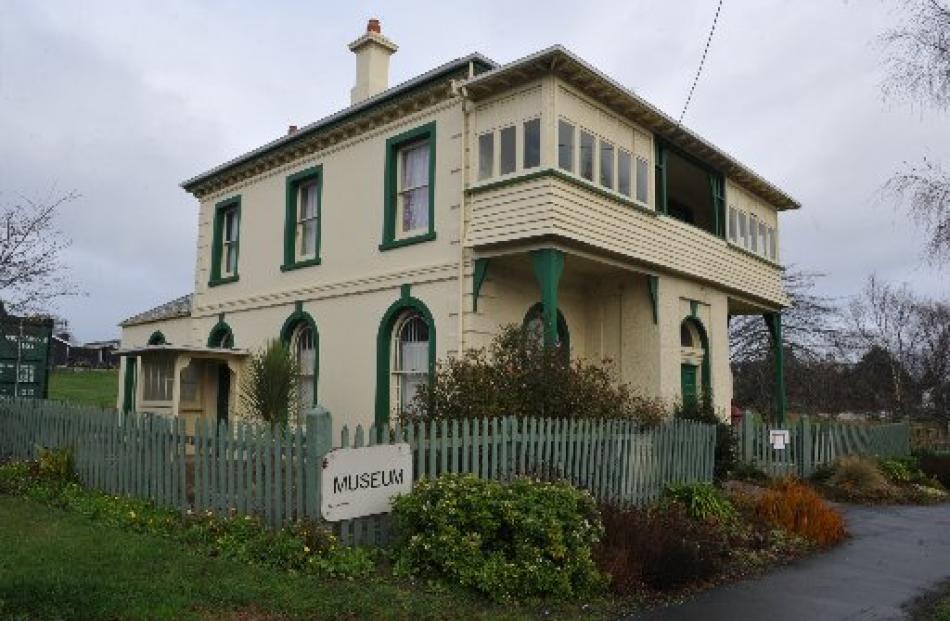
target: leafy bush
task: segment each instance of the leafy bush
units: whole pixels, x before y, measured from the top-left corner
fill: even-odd
[[[297,361],[288,345],[278,339],[270,339],[262,349],[254,354],[249,359],[241,386],[241,401],[251,415],[272,425],[286,425],[291,415],[297,413],[298,374]]]
[[[759,516],[772,526],[800,536],[821,547],[828,547],[842,540],[846,535],[843,518],[840,513],[824,501],[818,493],[810,487],[794,480],[788,479],[778,483],[758,499],[757,510]]]
[[[950,489],[950,453],[924,453],[919,456],[919,466],[924,474],[940,482],[943,487]]]
[[[74,454],[72,449],[68,447],[50,448],[38,447],[38,470],[41,475],[50,478],[65,481],[71,481],[76,479]]]
[[[838,459],[834,465],[834,471],[826,483],[836,495],[844,499],[857,502],[874,502],[890,500],[894,497],[895,491],[888,481],[880,471],[876,462],[860,456],[846,456]]]
[[[484,593],[498,601],[515,597],[547,594],[570,597],[590,592],[602,584],[602,579],[591,558],[591,547],[603,534],[599,513],[590,495],[563,482],[541,482],[523,478],[507,483],[479,479],[470,475],[444,475],[438,479],[420,481],[411,493],[397,498],[392,505],[398,537],[393,549],[395,572],[400,575],[429,575],[444,578]]]
[[[375,568],[373,553],[366,549],[341,546],[325,526],[313,523],[298,523],[279,530],[269,529],[257,519],[249,516],[219,517],[211,513],[182,515],[178,510],[156,506],[150,501],[109,495],[84,488],[77,483],[40,475],[38,466],[29,464],[11,464],[0,467],[0,493],[21,495],[32,500],[78,513],[104,525],[151,535],[166,537],[190,546],[208,555],[225,557],[244,563],[329,577],[352,579],[369,575]]]
[[[603,541],[595,547],[595,554],[599,567],[610,576],[611,589],[619,593],[637,592],[643,584],[657,591],[668,591],[708,580],[720,573],[728,556],[728,545],[722,532],[712,523],[691,519],[684,506],[675,503],[665,507],[659,506],[623,510],[607,507],[603,509],[605,533]]]
[[[700,401],[688,401],[684,403],[678,404],[673,417],[716,425],[716,441],[714,461],[714,478],[719,482],[725,481],[738,466],[738,450],[736,437],[731,425],[725,422],[717,416],[707,393]]]
[[[736,512],[730,501],[714,486],[709,483],[693,483],[691,484],[671,485],[666,490],[665,495],[667,499],[680,504],[684,507],[691,518],[706,521],[728,522],[736,517]]]
[[[522,328],[507,325],[486,349],[474,349],[438,363],[433,380],[417,393],[410,415],[427,419],[457,419],[481,417],[514,416],[633,419],[645,424],[659,424],[667,415],[664,403],[637,395],[626,384],[618,384],[608,362],[594,364],[579,360],[570,361],[561,349],[540,347],[535,336]]]
[[[879,459],[877,464],[880,471],[887,479],[893,483],[900,484],[910,483],[923,477],[923,474],[919,470],[917,457],[895,457]]]

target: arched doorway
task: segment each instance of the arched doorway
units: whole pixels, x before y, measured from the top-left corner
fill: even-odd
[[[680,329],[681,361],[681,398],[684,406],[696,406],[711,398],[711,381],[708,338],[704,327],[697,317],[687,317],[681,323]]]

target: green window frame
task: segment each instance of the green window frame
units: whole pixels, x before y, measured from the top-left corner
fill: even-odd
[[[287,271],[321,264],[322,195],[323,175],[322,164],[301,171],[287,177],[286,182],[284,242],[284,257],[281,271]],[[315,182],[317,195],[315,223],[314,257],[302,258],[299,248],[302,232],[302,228],[298,219],[298,210],[301,186]]]
[[[213,219],[212,245],[210,278],[207,286],[211,287],[238,281],[241,215],[241,199],[240,195],[221,201],[215,205]],[[237,220],[237,237],[233,242],[235,253],[235,265],[233,273],[222,277],[221,264],[224,248],[224,227],[226,213],[234,208]]]
[[[391,407],[391,371],[393,330],[401,317],[408,311],[416,312],[422,319],[428,330],[428,372],[430,382],[434,376],[436,367],[436,327],[432,313],[422,301],[409,295],[408,286],[404,288],[402,297],[391,304],[382,317],[377,335],[377,367],[375,413],[375,423],[379,428],[389,423]]]
[[[436,124],[434,121],[407,131],[387,139],[386,144],[384,179],[384,210],[382,242],[379,246],[380,252],[417,243],[429,241],[436,239],[435,224],[435,183],[436,161]],[[428,230],[408,237],[400,237],[397,233],[398,216],[399,168],[399,154],[402,148],[427,140],[428,148]]]
[[[298,307],[285,321],[280,331],[280,340],[290,349],[292,354],[296,357],[298,353],[295,348],[294,337],[300,327],[309,327],[313,338],[314,360],[311,403],[303,404],[305,408],[316,406],[318,402],[318,391],[320,368],[320,337],[317,324],[311,315]]]

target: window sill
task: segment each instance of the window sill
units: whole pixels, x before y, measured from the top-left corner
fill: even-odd
[[[214,287],[220,285],[236,282],[239,280],[239,276],[236,273],[235,275],[226,277],[209,280],[208,285],[210,287]]]
[[[298,261],[291,264],[287,264],[281,265],[280,270],[283,272],[292,271],[298,269],[320,265],[322,261],[320,257]]]
[[[388,240],[381,243],[378,247],[380,251],[384,251],[401,247],[434,240],[436,239],[436,233],[432,230],[431,232],[414,236],[408,238]]]

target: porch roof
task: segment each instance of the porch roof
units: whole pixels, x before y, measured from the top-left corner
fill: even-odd
[[[207,357],[230,358],[237,358],[249,356],[249,351],[245,349],[227,349],[202,346],[181,346],[170,344],[163,344],[161,345],[150,345],[120,349],[115,352],[115,355],[121,356],[138,355],[152,353],[158,353],[195,354]]]

